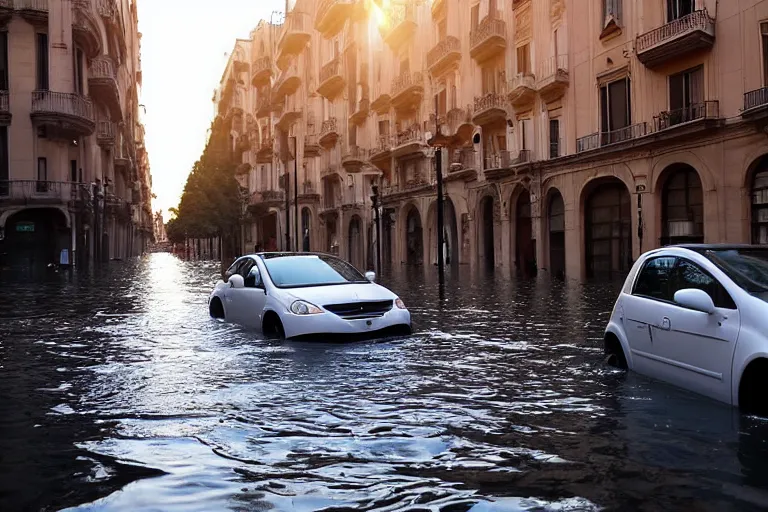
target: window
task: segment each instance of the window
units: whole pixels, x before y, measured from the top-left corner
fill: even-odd
[[[532,150],[534,145],[533,140],[533,123],[532,119],[523,119],[519,121],[521,137],[521,146],[520,146],[522,150]]]
[[[478,28],[479,24],[479,11],[480,7],[479,3],[471,7],[471,28],[472,30],[476,30]]]
[[[400,74],[408,73],[410,71],[409,58],[405,58],[400,60]]]
[[[694,12],[695,8],[695,0],[667,0],[667,21],[671,22]]]
[[[435,111],[439,117],[444,117],[447,113],[447,91],[444,87],[440,92],[435,95],[434,99],[435,103],[434,102]]]
[[[600,88],[601,122],[601,133],[613,132],[631,125],[631,109],[630,82],[629,77],[605,84]]]
[[[49,88],[49,60],[48,35],[43,33],[37,33],[37,39],[36,84],[37,90],[42,90],[47,91]]]
[[[75,160],[71,160],[70,163],[70,181],[73,182],[77,182],[77,161]]]
[[[44,157],[38,157],[37,176],[37,192],[43,192],[47,191],[48,187],[47,164],[47,159]]]
[[[390,127],[389,121],[383,120],[384,121],[379,121],[378,126],[378,130],[379,136],[387,136],[389,135]]]
[[[531,75],[531,69],[530,44],[526,44],[517,48],[517,73],[523,75]]]
[[[0,90],[9,90],[9,81],[8,58],[8,32],[0,32]]]
[[[318,286],[339,285],[355,283],[368,283],[364,276],[351,265],[345,261],[329,256],[282,256],[278,255],[272,256],[267,255],[262,258],[273,284],[279,288],[290,288]]]
[[[671,290],[670,283],[672,279],[676,261],[675,257],[658,257],[650,260],[646,262],[637,279],[634,286],[633,295],[659,300],[672,302],[673,294]]]
[[[75,86],[76,92],[82,95],[84,93],[83,78],[83,53],[81,49],[77,49],[74,56],[74,76]]]
[[[703,67],[700,66],[669,77],[670,124],[676,124],[688,121],[702,117],[703,113]]]
[[[550,119],[549,128],[550,158],[558,158],[560,155],[559,141],[560,141],[560,119]]]
[[[615,22],[616,24],[620,23],[622,11],[622,0],[602,0],[603,4],[603,18],[604,22],[602,26],[607,27],[611,21]]]
[[[768,87],[768,22],[764,22],[760,24],[762,47],[762,55],[763,77],[763,86]]]
[[[9,175],[9,165],[8,142],[8,126],[0,126],[0,195],[8,195],[9,191],[8,185]]]
[[[737,309],[735,303],[728,293],[720,283],[708,273],[692,262],[683,259],[679,259],[675,274],[675,281],[672,294],[674,297],[674,292],[684,289],[698,289],[707,293],[713,300],[715,307],[727,309]]]

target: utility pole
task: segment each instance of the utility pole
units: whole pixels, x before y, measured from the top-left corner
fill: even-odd
[[[376,233],[376,272],[380,275],[382,271],[381,256],[381,222],[379,208],[379,187],[375,183],[372,187],[373,196],[371,196],[374,212],[374,218]]]
[[[293,137],[293,149],[294,171],[294,233],[296,249],[296,252],[300,252],[299,221],[298,184],[298,165],[297,161],[298,157],[297,146],[297,136]]]
[[[285,238],[286,244],[285,251],[291,251],[290,230],[290,197],[289,193],[290,189],[290,174],[286,167],[284,162],[284,170],[285,198]]]
[[[438,105],[436,102],[435,119],[435,132],[427,141],[428,146],[435,148],[435,156],[437,191],[437,258],[439,285],[444,285],[445,274],[444,269],[445,265],[444,256],[444,207],[443,188],[442,165],[442,148],[448,145],[449,140],[448,136],[444,134],[444,129],[440,121]]]

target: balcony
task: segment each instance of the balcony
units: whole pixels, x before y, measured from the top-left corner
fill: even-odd
[[[369,154],[368,150],[357,146],[351,146],[348,152],[342,156],[342,165],[347,172],[352,173],[359,172],[366,163],[367,163]]]
[[[427,55],[427,65],[430,73],[434,76],[440,76],[457,65],[461,59],[461,43],[459,39],[453,36],[447,36],[431,49]]]
[[[351,122],[357,125],[362,124],[366,119],[370,110],[370,102],[368,98],[363,98],[357,103],[357,107],[350,117]]]
[[[273,75],[272,68],[272,60],[270,56],[264,56],[252,62],[252,73],[251,82],[254,87],[260,87],[269,84]]]
[[[373,111],[381,115],[387,113],[391,106],[391,95],[385,91],[383,85],[377,82],[374,86],[373,102],[372,102],[370,107]]]
[[[105,121],[103,120],[98,122],[97,131],[97,144],[104,149],[110,149],[114,147],[115,143],[115,124],[110,121]]]
[[[302,109],[295,107],[290,106],[283,109],[279,116],[277,123],[278,128],[284,131],[288,131],[291,126],[301,119],[303,114]]]
[[[416,18],[416,8],[414,0],[405,0],[405,3],[401,4],[391,3],[386,16],[386,24],[380,28],[381,34],[385,43],[390,46],[393,50],[397,50],[402,44],[410,40],[416,32],[417,27]]]
[[[272,102],[271,95],[264,95],[259,98],[257,105],[256,112],[256,118],[262,118],[269,117],[271,113],[272,109]]]
[[[93,106],[89,98],[75,94],[46,91],[32,91],[32,104],[30,116],[34,123],[48,127],[55,132],[60,132],[62,136],[87,136],[93,134],[95,127],[95,122]]]
[[[742,113],[742,117],[749,117],[759,113],[761,114],[768,111],[768,87],[763,87],[763,88],[748,92],[744,94],[744,105]]]
[[[625,142],[642,137],[648,134],[648,128],[646,122],[634,124],[630,126],[607,132],[597,132],[577,139],[576,144],[576,152],[581,153]]]
[[[540,96],[544,102],[549,103],[553,102],[563,97],[569,85],[570,81],[567,55],[560,55],[562,56],[553,57],[546,61],[539,70],[538,75],[539,79],[536,85]]]
[[[37,205],[41,206],[52,205],[66,205],[70,203],[87,197],[89,192],[88,185],[72,182],[27,180],[5,180],[0,182],[0,206],[23,205]]]
[[[10,124],[12,119],[12,115],[10,111],[9,100],[9,93],[6,89],[0,92],[0,125],[6,126]]]
[[[470,56],[478,62],[483,62],[505,51],[507,45],[506,40],[506,23],[502,20],[486,16],[474,31],[473,29],[470,34]]]
[[[516,158],[512,151],[502,150],[485,155],[484,168],[485,171],[491,171],[510,168],[516,160]]]
[[[654,117],[654,131],[659,132],[675,127],[691,123],[702,122],[719,119],[719,101],[705,101],[705,102],[693,104],[684,108],[662,112],[658,115]]]
[[[288,67],[292,58],[299,55],[304,49],[311,38],[311,32],[313,28],[310,22],[308,14],[294,10],[286,15],[278,45],[277,67],[281,70],[285,71]]]
[[[299,189],[298,196],[299,200],[305,202],[320,202],[320,195],[318,190],[313,182],[308,181],[303,183],[302,183]]]
[[[298,74],[296,68],[292,66],[282,73],[274,89],[272,96],[273,105],[282,102],[285,97],[292,95],[298,90],[301,84],[301,79]]]
[[[319,141],[320,145],[326,148],[331,147],[336,144],[339,137],[339,132],[337,119],[334,117],[322,122]]]
[[[342,205],[341,194],[337,191],[332,192],[324,194],[320,211],[319,210],[319,215],[324,216],[330,216],[337,215],[339,210]]]
[[[410,72],[406,71],[393,80],[391,88],[392,92],[391,106],[398,110],[415,110],[421,103],[424,93],[423,77],[421,72]]]
[[[281,190],[265,190],[263,191],[258,191],[251,194],[249,201],[249,208],[256,210],[271,208],[279,208],[285,204],[285,192]]]
[[[411,126],[411,128],[404,130],[397,134],[392,153],[393,156],[397,157],[413,153],[422,149],[426,143],[421,128],[417,125]]]
[[[675,20],[660,27],[637,37],[635,46],[638,59],[648,68],[655,68],[694,52],[711,49],[715,41],[715,19],[709,16],[706,10],[699,10]]]
[[[84,52],[90,58],[95,58],[102,54],[102,40],[98,22],[94,17],[90,0],[74,0],[74,6],[72,22],[72,35],[75,42]]]
[[[508,86],[508,98],[510,104],[516,112],[521,112],[529,109],[534,105],[536,94],[536,78],[531,74],[518,74],[509,81]]]
[[[17,12],[25,19],[31,23],[41,25],[47,24],[49,11],[48,0],[13,0],[13,4]]]
[[[309,134],[305,135],[304,142],[304,157],[316,157],[320,155],[321,151],[321,147],[319,143],[319,136],[316,134]]]
[[[351,16],[355,8],[355,0],[321,0],[318,4],[315,22],[315,28],[324,38],[328,39],[340,32],[346,22]]]
[[[471,112],[471,105],[467,105],[467,109],[457,108],[452,108],[446,115],[446,119],[449,129],[450,136],[459,136],[459,138],[469,140],[474,129]]]
[[[274,155],[273,146],[273,140],[270,133],[262,133],[260,145],[256,155],[257,163],[271,163]]]
[[[91,95],[94,99],[106,105],[113,120],[122,120],[122,108],[114,63],[109,57],[100,57],[93,60],[91,64],[88,84]]]
[[[383,163],[388,163],[391,155],[391,151],[394,144],[392,135],[379,135],[376,146],[371,150],[369,156],[372,163],[381,165]]]
[[[473,122],[477,125],[484,125],[495,121],[506,120],[507,116],[507,100],[503,95],[496,93],[489,93],[483,96],[475,97],[474,102],[474,109]]]
[[[477,152],[472,148],[462,148],[455,150],[452,154],[447,176],[445,177],[446,181],[463,181],[467,182],[476,180],[480,167]]]
[[[345,81],[342,73],[341,58],[337,57],[327,63],[321,68],[319,78],[319,85],[317,91],[320,95],[332,101],[343,91],[345,85]]]

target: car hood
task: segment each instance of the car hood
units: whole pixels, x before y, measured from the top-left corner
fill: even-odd
[[[369,283],[336,285],[307,288],[285,289],[280,291],[294,300],[299,299],[307,301],[318,306],[322,306],[330,304],[338,304],[371,301],[389,300],[393,300],[398,297],[390,291],[380,285]]]

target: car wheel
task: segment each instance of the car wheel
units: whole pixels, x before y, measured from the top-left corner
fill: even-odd
[[[279,317],[276,313],[270,311],[265,316],[263,324],[263,334],[268,339],[285,339],[285,332],[281,321]]]
[[[212,318],[219,319],[225,319],[225,314],[222,302],[218,297],[214,297],[210,302],[209,307],[209,313]]]

